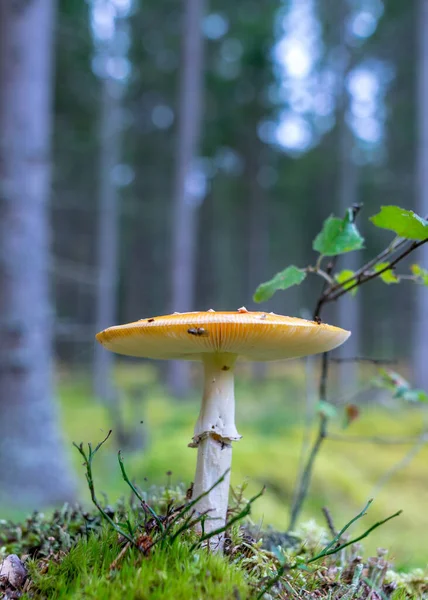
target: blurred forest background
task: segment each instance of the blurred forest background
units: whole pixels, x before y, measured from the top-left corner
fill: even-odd
[[[395,204],[428,215],[428,0],[182,0],[0,0],[0,504],[6,509],[45,505],[76,497],[76,477],[68,465],[63,441],[97,439],[113,422],[118,444],[138,455],[133,465],[136,476],[163,483],[170,467],[179,481],[191,479],[194,457],[186,447],[198,409],[192,367],[116,361],[114,356],[94,346],[94,334],[107,326],[176,311],[257,308],[252,299],[256,286],[291,263],[302,267],[313,262],[312,240],[329,214],[343,215],[349,205],[363,203],[358,225],[366,240],[366,250],[341,258],[343,268],[352,268],[384,248],[389,239],[367,221],[384,204]],[[238,414],[250,442],[246,450],[237,445],[235,484],[248,475],[271,486],[262,509],[265,522],[285,526],[300,447],[305,368],[301,362],[277,367],[246,369],[238,386]],[[376,282],[329,308],[324,319],[354,331],[341,356],[366,356],[398,360],[416,386],[428,390],[428,287],[403,284],[392,288]],[[406,451],[400,446],[332,445],[321,462],[310,509],[329,501],[340,519],[363,501],[382,474]],[[391,541],[398,539],[400,528],[428,528],[425,448],[409,468],[382,497],[379,507],[410,508],[407,519],[391,526]],[[423,413],[384,404],[358,421],[356,433],[418,434]],[[311,281],[272,298],[261,310],[306,317],[313,311],[321,284]],[[339,377],[348,394],[370,378],[369,368],[348,367]],[[420,560],[418,544],[412,539],[412,550],[397,542],[394,550],[403,562]],[[110,455],[102,466],[105,488],[116,494],[119,478],[113,479]],[[417,260],[428,267],[427,246]],[[267,454],[269,467],[262,461],[261,448]]]

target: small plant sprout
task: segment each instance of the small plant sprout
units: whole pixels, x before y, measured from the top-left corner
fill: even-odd
[[[232,452],[232,442],[241,439],[235,424],[234,370],[237,361],[269,361],[295,358],[328,351],[342,344],[351,333],[336,327],[303,319],[258,312],[248,312],[244,307],[235,312],[191,312],[146,319],[124,325],[112,327],[97,334],[97,340],[107,349],[120,354],[147,358],[202,361],[204,368],[204,386],[201,409],[194,431],[193,439],[189,446],[198,449],[197,464],[192,498],[197,498],[204,493],[194,508],[201,514],[207,515],[204,525],[204,534],[223,529],[226,520]],[[222,548],[223,533],[212,539],[212,547]],[[219,485],[213,484],[226,474]]]

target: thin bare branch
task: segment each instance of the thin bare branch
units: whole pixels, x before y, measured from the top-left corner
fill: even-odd
[[[330,357],[330,361],[336,363],[346,363],[350,362],[367,363],[375,365],[392,365],[397,364],[398,360],[377,358],[363,357]]]
[[[413,437],[387,438],[373,436],[375,437],[357,436],[348,436],[336,434],[328,434],[325,438],[329,441],[357,443],[370,443],[384,445],[401,445],[414,444],[422,441],[427,444],[428,440],[428,433],[424,433],[418,438]]]
[[[382,476],[375,486],[373,490],[373,495],[377,495],[382,487],[395,475],[401,470],[409,465],[413,459],[422,449],[428,442],[428,433],[424,432],[416,442],[404,456],[402,459],[395,464],[388,470]]]
[[[295,527],[302,508],[303,504],[308,492],[309,486],[311,480],[313,467],[321,446],[327,435],[327,419],[326,415],[322,414],[320,416],[320,424],[317,435],[301,477],[298,488],[295,501],[291,509],[288,531],[292,531]]]

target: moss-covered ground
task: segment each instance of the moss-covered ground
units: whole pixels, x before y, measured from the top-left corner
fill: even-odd
[[[227,530],[223,555],[198,544],[198,536],[190,527],[175,535],[184,522],[179,517],[167,537],[162,535],[174,512],[170,505],[171,491],[159,489],[157,505],[150,505],[158,517],[145,519],[141,509],[124,501],[106,508],[117,528],[128,517],[135,528],[134,544],[130,544],[111,526],[102,521],[99,513],[66,506],[49,517],[36,513],[19,524],[4,521],[0,522],[0,600],[22,599],[29,600],[89,599],[98,600],[155,600],[159,599],[196,600],[244,600],[355,599],[422,600],[428,597],[428,572],[418,569],[405,573],[394,571],[386,550],[378,550],[376,556],[364,559],[361,544],[353,544],[336,553],[314,561],[314,557],[329,547],[333,534],[310,522],[300,527],[293,536],[284,536],[275,531],[256,532],[250,523],[243,521]],[[25,575],[17,582],[13,573],[2,568],[11,558],[13,552]],[[183,495],[176,489],[179,503],[183,503]],[[165,508],[164,500],[168,500],[169,509]],[[155,496],[146,497],[151,503]],[[348,541],[343,535],[341,543]],[[241,501],[235,511],[246,501]]]
[[[113,532],[104,531],[100,536],[91,536],[77,544],[61,559],[50,562],[46,572],[41,574],[36,562],[31,565],[32,584],[24,597],[80,600],[87,599],[98,600],[102,599],[119,600],[126,598],[137,600],[157,600],[169,598],[178,600],[203,599],[207,600],[245,598],[249,598],[249,586],[243,570],[232,565],[221,556],[206,552],[190,552],[189,545],[179,543],[173,546],[155,550],[146,558],[136,550],[128,550],[117,570],[111,570],[110,566],[122,550],[116,536]]]

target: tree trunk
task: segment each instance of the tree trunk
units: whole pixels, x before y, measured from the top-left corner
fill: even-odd
[[[269,234],[269,193],[261,187],[257,179],[257,175],[260,168],[258,157],[253,155],[248,159],[246,175],[248,200],[248,288],[247,296],[248,298],[248,308],[252,310],[260,310],[260,306],[253,302],[252,298],[256,289],[268,276]],[[257,150],[257,140],[253,145],[253,152]]]
[[[106,76],[102,84],[102,103],[100,115],[100,138],[99,189],[97,254],[98,277],[96,295],[96,331],[100,331],[105,328],[115,324],[117,308],[118,252],[118,232],[119,228],[118,199],[117,187],[112,178],[112,170],[120,161],[120,97],[122,84]],[[95,395],[104,402],[110,403],[114,401],[115,396],[112,372],[114,361],[114,354],[105,350],[101,345],[95,344],[93,383]]]
[[[425,217],[428,213],[428,0],[419,0],[419,17],[418,21],[419,33],[418,103],[418,131],[419,135],[417,153],[417,180],[418,184],[417,195],[418,199],[417,206],[417,212]],[[428,288],[422,285],[417,287],[416,308],[416,324],[414,349],[415,385],[428,391],[428,370],[427,366],[428,352]],[[428,268],[428,245],[424,245],[419,253],[418,260],[424,268]]]
[[[261,187],[257,177],[260,169],[260,145],[257,137],[249,143],[246,165],[246,176],[248,200],[248,261],[247,265],[248,273],[248,287],[246,304],[248,309],[257,311],[262,308],[252,300],[255,291],[260,284],[266,279],[268,272],[269,238],[269,219],[268,192]],[[260,381],[266,377],[267,363],[255,362],[252,367],[252,374],[255,379]]]
[[[50,150],[52,111],[54,0],[0,0],[0,316],[0,501],[36,507],[73,499],[73,485],[61,440],[52,392],[52,310],[50,304],[48,279],[50,231],[48,208],[51,180]]]
[[[185,10],[182,33],[183,47],[180,87],[179,110],[175,184],[172,216],[172,311],[185,312],[194,310],[197,212],[201,197],[195,187],[195,161],[197,154],[200,130],[203,86],[203,42],[201,24],[203,16],[203,0],[185,0]],[[184,362],[171,362],[169,372],[169,383],[171,391],[178,396],[184,396],[189,386],[189,364]]]
[[[357,203],[358,195],[358,180],[357,167],[352,159],[352,150],[353,136],[346,123],[344,116],[340,125],[340,139],[339,176],[338,192],[339,198],[339,213],[342,218],[348,208]],[[338,325],[353,332],[346,345],[338,350],[339,356],[343,358],[358,357],[360,342],[360,292],[354,297],[349,294],[344,295],[338,302]],[[339,387],[340,393],[354,392],[357,388],[358,366],[357,362],[344,362],[339,365]],[[340,268],[356,271],[358,264],[358,253],[352,252],[340,258]]]
[[[343,218],[347,209],[358,202],[358,176],[357,167],[352,156],[353,140],[353,134],[346,120],[350,99],[346,86],[346,80],[352,68],[352,62],[349,49],[346,40],[346,27],[348,16],[348,4],[346,0],[342,0],[339,9],[340,47],[342,54],[343,73],[339,73],[342,87],[338,103],[338,164],[339,168],[337,188],[339,216]],[[338,325],[353,332],[346,344],[337,351],[343,359],[358,356],[360,341],[360,293],[353,297],[349,294],[344,295],[338,302]],[[342,394],[355,391],[357,387],[358,365],[353,362],[345,362],[339,365],[339,392]],[[341,257],[339,263],[341,269],[357,270],[358,256],[354,251]]]

